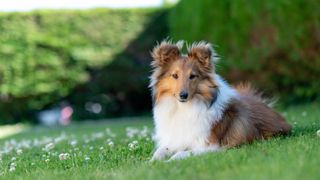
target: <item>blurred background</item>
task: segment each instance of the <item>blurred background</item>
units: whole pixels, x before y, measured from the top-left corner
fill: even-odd
[[[287,106],[318,101],[320,100],[320,2],[316,0],[279,0],[275,1],[265,0],[258,1],[236,0],[116,0],[75,0],[71,1],[53,0],[40,1],[36,0],[0,0],[0,124],[11,124],[21,122],[37,123],[40,119],[46,126],[58,123],[65,125],[69,124],[71,119],[75,121],[110,118],[111,117],[151,115],[151,96],[148,87],[151,60],[150,51],[156,43],[168,37],[175,41],[182,39],[190,43],[194,41],[204,40],[214,43],[221,58],[216,71],[233,84],[245,81],[250,82],[268,96],[274,95],[280,99],[280,105]]]

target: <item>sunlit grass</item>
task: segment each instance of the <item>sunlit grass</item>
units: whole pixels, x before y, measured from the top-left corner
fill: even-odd
[[[15,125],[6,125],[0,126],[0,139],[3,138],[19,133],[28,128],[28,126],[23,124],[17,124]]]
[[[158,162],[150,164],[148,161],[152,154],[154,146],[151,139],[152,129],[152,123],[151,118],[128,118],[116,121],[90,122],[75,124],[65,128],[51,128],[35,127],[21,133],[0,140],[0,179],[106,179],[319,179],[320,155],[320,137],[316,134],[320,127],[320,118],[319,104],[311,104],[307,105],[291,107],[280,111],[294,127],[291,135],[287,137],[279,137],[266,141],[262,141],[217,153],[212,153],[201,156],[193,157],[185,160],[169,163]]]

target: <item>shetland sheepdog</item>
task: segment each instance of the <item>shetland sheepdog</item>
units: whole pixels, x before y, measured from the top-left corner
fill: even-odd
[[[287,134],[291,131],[291,127],[281,115],[273,110],[257,92],[248,85],[240,85],[236,87],[232,87],[215,72],[215,64],[218,58],[210,43],[202,42],[193,43],[188,49],[188,54],[182,54],[183,41],[178,41],[176,44],[169,41],[164,41],[154,47],[152,52],[153,62],[152,61],[153,72],[151,76],[150,88],[152,89],[153,103],[153,111],[155,127],[155,134],[154,138],[156,142],[157,148],[154,153],[151,161],[168,159],[170,161],[185,158],[190,156],[219,150],[234,147],[257,140],[266,139],[278,135]]]

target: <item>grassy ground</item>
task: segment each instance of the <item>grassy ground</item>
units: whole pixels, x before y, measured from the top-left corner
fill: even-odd
[[[320,104],[312,104],[308,105],[291,107],[281,111],[294,127],[293,132],[289,137],[280,137],[266,141],[262,141],[217,153],[212,153],[175,162],[167,163],[158,162],[153,164],[147,163],[153,150],[153,143],[151,139],[152,127],[151,118],[129,118],[116,121],[92,122],[77,124],[64,128],[57,128],[51,129],[40,127],[34,127],[12,136],[0,139],[0,179],[123,179],[276,179],[320,179],[320,137],[316,133],[320,126]]]

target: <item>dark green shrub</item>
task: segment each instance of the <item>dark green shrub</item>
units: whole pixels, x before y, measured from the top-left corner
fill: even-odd
[[[210,0],[193,1],[191,0],[183,0],[171,11],[169,20],[170,32],[174,39],[184,39],[189,42],[201,40],[206,40],[212,42],[217,45],[216,49],[221,56],[221,60],[218,66],[218,71],[224,75],[227,79],[235,83],[242,81],[248,81],[260,88],[275,93],[279,92],[285,100],[292,102],[314,100],[319,98],[320,80],[320,10],[319,1],[315,0],[306,1],[302,0],[253,1],[239,0],[214,1]]]
[[[166,9],[127,9],[123,10],[95,9],[96,10],[72,11],[38,11],[23,13],[0,13],[0,122],[13,122],[26,117],[43,108],[48,107],[63,99],[70,101],[74,106],[77,118],[100,117],[112,116],[129,111],[129,106],[138,104],[138,108],[142,111],[150,108],[149,94],[147,87],[150,56],[149,51],[150,47],[156,42],[167,36]],[[102,104],[103,110],[99,115],[91,115],[84,109],[85,103],[91,101]],[[139,100],[127,98],[129,93]]]

